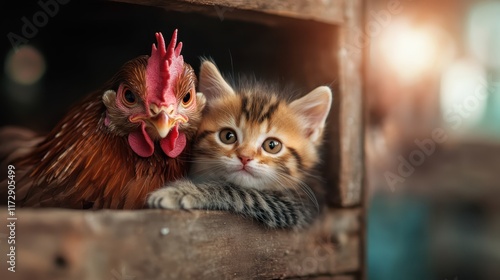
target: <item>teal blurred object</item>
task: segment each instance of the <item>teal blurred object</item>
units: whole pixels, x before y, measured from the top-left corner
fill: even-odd
[[[488,95],[484,114],[480,124],[482,129],[486,130],[487,133],[500,137],[500,76],[495,79],[491,79],[488,83],[488,90],[487,88]]]
[[[473,56],[483,65],[487,72],[488,80],[488,95],[485,110],[480,124],[480,129],[484,130],[488,134],[492,134],[500,137],[500,16],[500,2],[496,1],[489,1],[476,4],[470,11],[467,23],[467,45]]]
[[[408,195],[391,193],[378,193],[372,197],[368,210],[367,235],[367,248],[368,280],[387,280],[398,279],[412,280],[433,279],[429,261],[429,206],[426,201]]]

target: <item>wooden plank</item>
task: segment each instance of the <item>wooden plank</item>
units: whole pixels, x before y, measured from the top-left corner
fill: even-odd
[[[356,277],[351,275],[339,275],[337,276],[323,276],[313,277],[315,276],[305,278],[305,279],[312,280],[352,280],[356,279]],[[286,278],[289,279],[300,279],[304,280],[304,278]]]
[[[353,276],[349,275],[342,275],[340,276],[324,276],[311,278],[309,279],[318,280],[352,280],[357,279]]]
[[[367,38],[360,38],[362,35],[363,0],[355,0],[346,2],[345,13],[346,17],[345,24],[340,27],[340,47],[338,50],[338,54],[340,66],[340,89],[341,93],[339,111],[339,143],[340,163],[339,185],[340,189],[340,206],[353,206],[362,204],[362,190],[364,170],[364,134],[363,130],[364,124],[363,112],[362,77],[362,59],[368,45],[360,44],[360,39],[365,40]]]
[[[0,273],[0,279],[194,279],[261,279],[323,275],[332,275],[354,272],[360,269],[359,251],[360,209],[337,210],[328,213],[308,230],[302,231],[269,230],[256,223],[232,214],[215,211],[178,211],[158,210],[120,211],[102,210],[97,212],[53,209],[43,210],[31,210],[23,209],[16,212],[17,219],[15,232],[16,248],[16,273],[9,272],[5,265],[7,260],[5,239],[2,239],[0,260],[3,264]],[[1,231],[3,238],[10,234],[3,225]],[[7,214],[5,209],[0,216],[0,220],[7,221]]]
[[[345,0],[316,0],[302,1],[288,0],[286,1],[280,0],[186,0],[115,0],[114,1],[159,7],[170,10],[174,10],[184,12],[198,12],[213,16],[218,16],[222,21],[225,18],[259,21],[260,17],[254,13],[246,14],[241,12],[255,12],[291,18],[321,21],[327,23],[337,24],[342,22],[344,18],[343,12],[344,10]]]

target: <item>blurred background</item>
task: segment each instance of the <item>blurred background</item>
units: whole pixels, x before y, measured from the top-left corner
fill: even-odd
[[[376,280],[399,279],[500,279],[500,1],[458,0],[366,0],[365,30],[356,30],[360,49],[366,54],[365,73],[366,116],[367,230],[367,256],[368,278]],[[200,55],[211,56],[225,69],[244,73],[259,69],[260,75],[277,80],[301,80],[285,70],[294,68],[277,64],[289,62],[290,53],[269,54],[266,47],[245,36],[245,30],[260,34],[260,41],[284,45],[287,39],[261,25],[242,23],[235,26],[214,18],[178,13],[167,13],[159,9],[89,1],[84,5],[76,1],[59,6],[61,13],[38,18],[41,27],[25,27],[24,17],[30,20],[40,8],[36,1],[2,1],[0,63],[3,67],[0,76],[0,125],[21,125],[44,133],[66,112],[68,107],[90,91],[95,90],[114,74],[121,64],[135,56],[149,53],[153,33],[159,30],[167,33],[177,27],[181,30],[179,40],[189,42],[183,50],[185,60],[197,69]],[[248,50],[255,53],[274,57],[275,61],[245,60]],[[200,27],[222,31],[219,35],[195,32]]]
[[[367,104],[366,144],[368,196],[368,279],[500,279],[500,21],[500,1],[405,0],[397,1],[376,0],[367,2],[364,37],[371,42],[367,50],[368,58],[365,89]]]

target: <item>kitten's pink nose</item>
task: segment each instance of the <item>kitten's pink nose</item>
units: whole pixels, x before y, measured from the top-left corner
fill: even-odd
[[[252,158],[243,156],[239,156],[239,158],[243,165],[246,165],[250,160],[251,162]]]

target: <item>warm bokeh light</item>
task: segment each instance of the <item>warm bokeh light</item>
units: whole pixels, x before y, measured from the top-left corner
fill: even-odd
[[[34,47],[27,45],[23,45],[17,49],[10,51],[7,55],[5,62],[5,71],[8,77],[15,82],[22,85],[32,85],[39,81],[44,74],[46,69],[46,64],[43,55]]]
[[[467,59],[462,59],[455,62],[448,67],[442,75],[441,84],[440,102],[443,119],[446,125],[451,126],[452,130],[459,133],[468,133],[466,129],[474,126],[480,121],[485,109],[487,92],[487,77],[484,68],[478,63],[473,60]]]
[[[385,30],[379,41],[379,45],[380,53],[391,69],[398,74],[402,81],[410,83],[419,80],[419,77],[431,71],[435,72],[442,64],[443,57],[449,57],[450,53],[450,41],[443,43],[443,40],[449,39],[442,31],[437,28],[414,26],[405,21],[400,20],[394,22]]]

